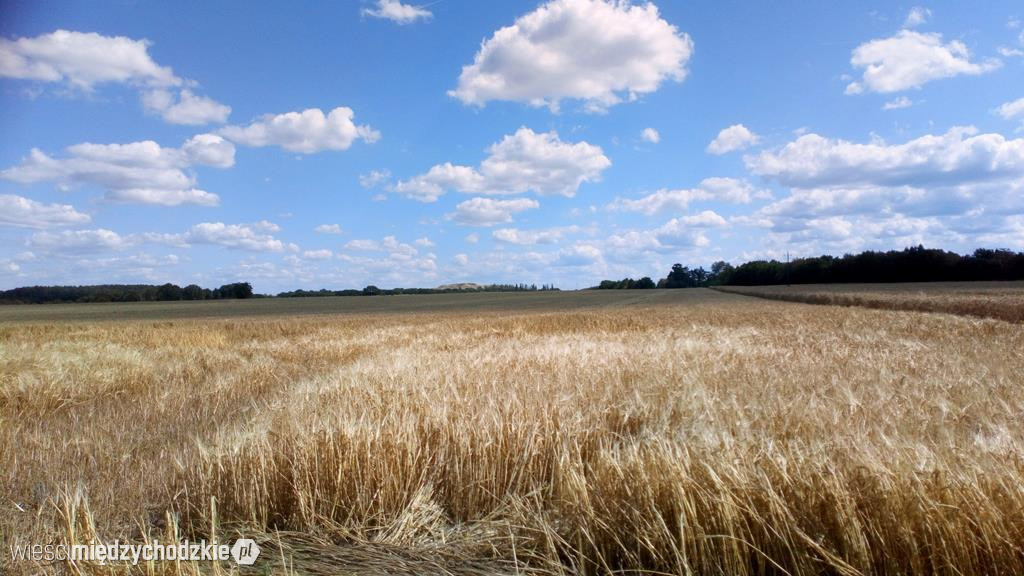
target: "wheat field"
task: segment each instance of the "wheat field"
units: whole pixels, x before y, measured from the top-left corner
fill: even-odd
[[[731,286],[715,287],[718,290],[764,298],[817,304],[847,306],[858,306],[881,309],[937,312],[1000,319],[1012,322],[1024,323],[1024,281],[990,281],[986,282],[932,282],[926,283],[858,284],[783,285],[765,286]]]
[[[1024,574],[1024,325],[954,315],[797,304],[696,289],[595,297],[574,308],[569,293],[544,306],[496,305],[459,308],[359,312],[106,321],[9,320],[0,324],[0,520],[3,548],[2,573],[233,573],[235,565],[159,563],[145,567],[13,563],[6,549],[11,544],[249,536],[261,543],[260,574]]]

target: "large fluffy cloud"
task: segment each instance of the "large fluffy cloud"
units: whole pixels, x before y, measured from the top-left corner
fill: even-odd
[[[177,96],[168,90],[158,89],[144,93],[142,99],[144,107],[149,111],[160,115],[165,121],[176,124],[189,125],[199,125],[211,123],[222,123],[226,122],[232,107],[220,103],[210,98],[194,94],[191,90],[185,89],[181,90]]]
[[[186,203],[213,206],[220,202],[217,195],[196,188],[195,176],[185,171],[191,166],[197,164],[226,168],[234,164],[234,146],[214,134],[201,134],[186,141],[181,148],[165,148],[150,140],[125,144],[105,144],[83,143],[68,147],[64,158],[55,158],[35,148],[19,165],[0,172],[3,178],[22,183],[55,182],[62,186],[93,185],[105,189],[105,198],[112,201],[154,204],[172,206]]]
[[[1000,66],[999,60],[987,60],[983,62],[971,61],[969,50],[961,41],[953,40],[944,44],[940,34],[902,30],[892,37],[873,40],[860,45],[852,53],[851,64],[854,68],[863,69],[862,79],[847,86],[846,92],[851,95],[865,90],[882,93],[891,93],[919,87],[930,81],[962,75],[978,75],[994,70]]]
[[[609,210],[618,211],[640,212],[647,215],[673,211],[678,212],[685,211],[692,202],[705,201],[716,201],[734,203],[748,203],[755,199],[763,199],[770,196],[767,191],[758,189],[745,180],[721,177],[711,177],[703,180],[698,187],[686,189],[662,189],[638,199],[617,199],[607,206]]]
[[[185,161],[190,164],[197,164],[222,168],[228,168],[234,165],[235,148],[232,143],[215,134],[199,134],[186,141],[181,148]]]
[[[127,84],[145,90],[142,94],[145,109],[158,113],[168,122],[194,125],[226,121],[231,108],[207,97],[194,94],[191,90],[178,88],[195,83],[175,75],[171,68],[158,65],[148,53],[150,43],[146,40],[62,30],[34,37],[11,40],[0,38],[0,77],[51,83],[60,82],[90,93],[97,85],[111,83]],[[179,89],[176,96],[170,89]]]
[[[608,252],[620,258],[637,258],[646,253],[671,253],[681,249],[707,246],[711,242],[704,230],[709,227],[699,216],[694,223],[690,223],[685,219],[674,218],[662,225],[653,229],[645,230],[625,230],[610,235],[604,242],[607,247]]]
[[[59,226],[82,224],[90,221],[90,216],[77,211],[73,206],[64,204],[46,204],[16,195],[5,194],[0,196],[0,226],[8,226],[40,229]]]
[[[706,151],[712,154],[719,155],[734,151],[743,149],[759,141],[759,136],[751,131],[742,124],[736,124],[721,130],[714,140],[707,146]]]
[[[523,126],[511,135],[507,135],[488,149],[489,154],[477,168],[447,163],[433,166],[429,171],[409,180],[398,182],[393,191],[410,198],[430,203],[449,190],[479,194],[516,194],[531,191],[543,195],[560,195],[572,197],[584,182],[598,180],[602,172],[612,164],[600,147],[585,142],[571,143],[562,141],[556,132],[537,133]]]
[[[398,182],[394,187],[395,192],[408,198],[423,202],[434,202],[448,190],[453,189],[468,193],[478,192],[485,188],[484,183],[484,177],[474,168],[467,166],[454,165],[450,163],[444,163],[430,168],[426,173],[416,176],[409,180]]]
[[[554,0],[517,19],[513,25],[499,29],[483,43],[472,64],[463,67],[457,87],[448,93],[466,104],[481,105],[493,100],[519,101],[533,105],[557,107],[562,99],[581,99],[592,109],[602,109],[628,98],[655,91],[664,80],[682,81],[687,74],[686,65],[693,51],[691,38],[660,17],[657,7],[650,3],[635,6],[625,2],[598,0]]]
[[[32,38],[0,39],[0,76],[48,82],[67,82],[81,89],[90,90],[97,84],[115,82],[162,86],[176,86],[183,83],[170,68],[158,65],[148,54],[149,42],[120,36],[113,37],[65,30],[58,31]]]
[[[79,254],[92,253],[123,249],[133,244],[131,239],[124,237],[113,231],[103,228],[87,230],[66,230],[58,233],[46,232],[37,232],[28,239],[28,246],[35,250],[49,254],[54,253]]]
[[[778,150],[768,151],[745,158],[747,165],[754,173],[774,179],[783,185],[802,188],[857,185],[900,186],[952,185],[976,182],[986,182],[1024,176],[1024,139],[1009,140],[997,133],[979,134],[974,127],[955,127],[941,135],[926,135],[901,144],[891,145],[883,142],[859,143],[827,138],[813,133],[802,136]]]
[[[386,19],[401,25],[409,24],[419,20],[430,20],[433,15],[430,11],[422,7],[409,4],[404,4],[398,0],[377,0],[375,8],[365,8],[361,11],[363,15],[375,18]]]
[[[183,240],[190,244],[210,244],[222,246],[229,248],[253,251],[266,251],[279,252],[286,247],[282,241],[274,237],[269,233],[279,230],[276,226],[269,223],[258,223],[254,225],[227,224],[220,222],[209,222],[194,225],[188,232],[183,235]]]
[[[454,213],[450,215],[453,220],[461,224],[475,226],[490,226],[498,224],[511,222],[513,215],[526,210],[539,208],[539,203],[533,199],[521,198],[505,200],[477,197],[458,204]]]
[[[921,243],[970,247],[985,237],[1010,238],[1016,217],[1024,211],[1024,139],[1010,140],[999,134],[978,134],[974,128],[953,128],[943,135],[926,135],[897,145],[883,142],[856,143],[809,134],[777,150],[745,158],[751,170],[791,188],[789,195],[758,210],[747,222],[770,229],[780,245],[802,246],[810,250],[842,251]],[[1015,247],[1024,245],[1023,236],[1009,243]]]
[[[266,115],[246,126],[229,126],[220,130],[219,134],[238,144],[252,147],[277,146],[293,152],[309,154],[327,150],[347,150],[358,138],[370,143],[377,141],[380,136],[379,132],[367,125],[355,125],[353,109],[346,107],[337,107],[325,115],[322,110],[315,108],[275,115]]]

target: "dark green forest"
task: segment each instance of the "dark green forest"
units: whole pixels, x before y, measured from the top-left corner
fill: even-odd
[[[869,283],[1017,280],[1024,280],[1024,252],[1019,253],[1003,249],[979,249],[967,255],[936,249],[929,249],[919,246],[897,251],[868,251],[836,257],[827,255],[795,259],[787,262],[759,260],[748,262],[735,267],[724,261],[715,262],[709,270],[702,267],[690,268],[676,263],[666,276],[653,285],[649,278],[602,281],[595,289],[683,288],[722,285],[740,285],[744,286],[790,284]]]
[[[251,284],[245,282],[226,284],[214,289],[203,288],[194,284],[182,287],[169,283],[161,285],[144,285],[140,284],[124,285],[119,284],[80,286],[40,286],[22,287],[0,292],[0,304],[82,303],[164,301],[242,299],[260,297],[253,293]]]

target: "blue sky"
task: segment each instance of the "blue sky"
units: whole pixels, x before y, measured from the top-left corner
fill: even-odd
[[[556,0],[548,3],[439,1],[423,5],[368,1],[287,3],[3,2],[0,31],[0,286],[129,282],[216,285],[242,279],[264,293],[303,287],[430,286],[456,281],[553,283],[564,288],[586,287],[604,278],[662,276],[673,262],[688,264],[898,248],[919,243],[964,252],[980,246],[1024,249],[1024,10],[1018,2],[957,3],[717,2],[608,3],[597,0]]]

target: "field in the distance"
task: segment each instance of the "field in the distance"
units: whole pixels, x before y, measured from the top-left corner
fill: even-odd
[[[420,295],[316,297],[304,298],[265,298],[230,300],[142,302],[113,304],[104,303],[23,305],[0,305],[0,322],[87,322],[117,320],[181,320],[194,319],[284,317],[293,316],[409,313],[457,313],[517,311],[570,311],[587,308],[631,306],[644,302],[653,303],[672,296],[665,291],[581,291],[577,292],[539,291],[535,292],[479,292]]]
[[[882,309],[936,312],[1002,319],[1013,322],[1024,322],[1024,282],[994,282],[948,282],[881,284],[836,284],[733,287],[718,287],[719,290],[765,298],[826,305],[859,306]]]
[[[491,573],[862,574],[1024,574],[1024,325],[991,319],[850,307],[810,306],[695,289],[601,293],[421,296],[225,303],[21,307],[0,310],[0,527],[5,556],[8,544],[99,540],[255,536],[263,548],[261,570],[300,573]],[[164,563],[151,567],[153,573],[212,571],[209,565]],[[44,567],[46,571],[108,574],[110,566]],[[0,572],[35,573],[41,569],[3,557]]]

